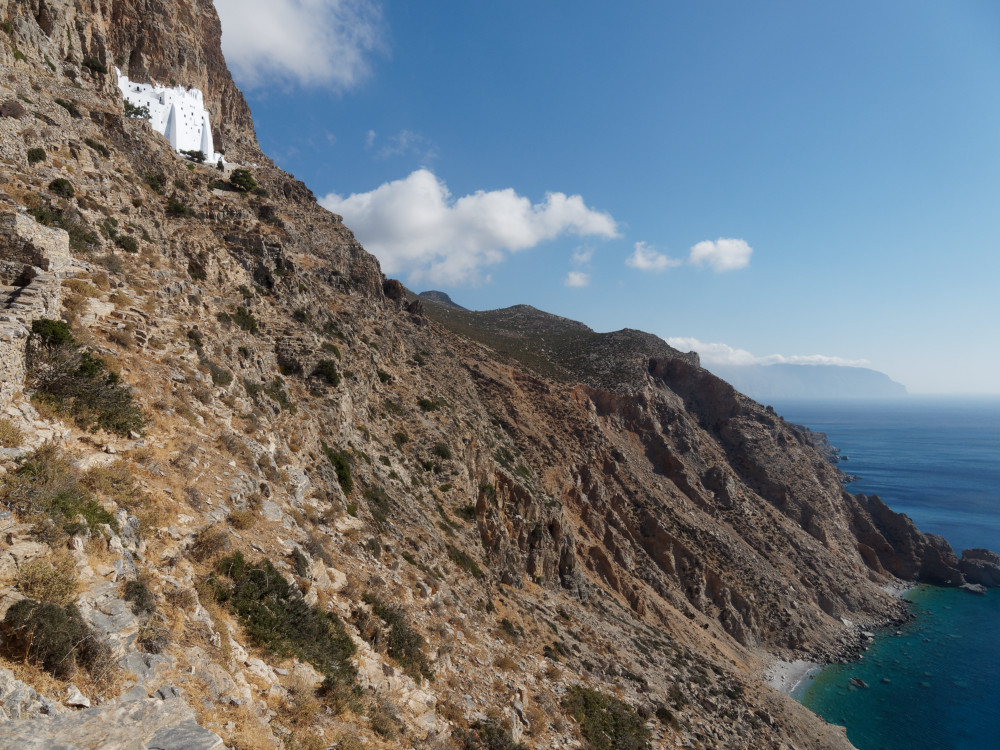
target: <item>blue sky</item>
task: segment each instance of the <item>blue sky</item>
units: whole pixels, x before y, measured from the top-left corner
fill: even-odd
[[[705,361],[860,363],[887,373],[916,393],[1000,393],[1000,6],[991,1],[872,0],[831,3],[775,2],[467,2],[384,0],[215,0],[223,21],[223,49],[253,111],[261,145],[277,164],[305,182],[381,260],[386,271],[416,290],[443,289],[464,306],[483,310],[524,302],[586,323],[597,330],[637,327],[701,352]]]

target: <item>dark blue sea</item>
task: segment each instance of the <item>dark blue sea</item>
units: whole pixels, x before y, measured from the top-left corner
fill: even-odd
[[[916,619],[900,630],[882,634],[858,663],[827,667],[796,697],[831,723],[846,726],[849,740],[860,750],[1000,750],[1000,589],[981,597],[961,591],[919,586],[907,595]],[[963,549],[983,546],[1000,552],[1000,399],[937,399],[910,397],[889,402],[774,402],[775,410],[788,420],[825,433],[848,459],[840,467],[859,479],[848,486],[849,491],[878,495],[891,507],[910,516],[921,530],[944,536],[960,554]],[[867,689],[851,686],[852,676],[865,681]]]

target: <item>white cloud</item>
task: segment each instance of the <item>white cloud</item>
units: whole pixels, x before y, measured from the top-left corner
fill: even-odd
[[[753,365],[788,364],[862,366],[869,364],[867,360],[855,360],[825,355],[788,355],[774,354],[763,356],[756,356],[746,350],[734,348],[724,343],[706,343],[691,337],[673,337],[665,339],[669,345],[681,351],[694,351],[698,353],[704,365]]]
[[[682,261],[670,257],[653,249],[646,242],[640,241],[634,244],[634,251],[626,260],[626,265],[644,271],[660,272],[681,265]]]
[[[564,285],[568,287],[585,287],[589,286],[590,280],[590,274],[580,271],[569,271],[564,281]]]
[[[223,27],[222,44],[227,61],[240,84],[251,88],[292,84],[329,87],[338,91],[350,90],[363,82],[370,75],[370,56],[385,50],[381,6],[377,0],[214,0]]]
[[[369,192],[342,197],[332,193],[319,201],[324,207],[342,216],[368,250],[377,256],[387,274],[406,274],[412,282],[425,281],[446,284],[467,284],[481,281],[483,268],[502,262],[508,252],[525,250],[564,234],[610,238],[617,237],[617,224],[610,215],[588,207],[580,195],[548,193],[543,201],[535,204],[512,189],[481,191],[455,199],[443,181],[427,169],[419,169],[405,178],[384,184]]]
[[[594,249],[586,246],[580,246],[574,250],[571,260],[574,265],[581,266],[589,265],[594,255]]]
[[[398,133],[384,140],[383,144],[375,152],[375,156],[380,159],[386,159],[397,156],[410,155],[418,156],[424,162],[428,162],[437,157],[435,148],[424,136],[409,130],[404,129]],[[366,135],[366,148],[370,150],[375,148],[378,137],[375,131],[369,130]]]
[[[715,271],[720,272],[740,269],[748,266],[753,249],[742,239],[733,239],[721,238],[716,241],[702,241],[693,246],[690,251],[689,262],[695,265],[708,265]]]

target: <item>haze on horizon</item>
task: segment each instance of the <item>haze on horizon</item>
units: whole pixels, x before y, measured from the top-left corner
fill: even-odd
[[[440,288],[471,309],[488,309],[523,303],[584,322],[598,331],[641,327],[716,364],[773,362],[858,365],[884,372],[916,394],[1000,394],[1000,334],[999,181],[1000,7],[985,0],[849,2],[820,6],[783,1],[751,5],[733,0],[685,7],[628,0],[611,11],[596,2],[485,5],[395,0],[217,0],[228,63],[251,104],[263,150],[316,193],[382,262],[383,270],[417,291]]]

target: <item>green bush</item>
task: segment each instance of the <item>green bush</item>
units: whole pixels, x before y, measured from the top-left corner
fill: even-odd
[[[595,750],[644,750],[650,747],[650,734],[643,721],[631,706],[618,699],[580,685],[569,686],[562,704],[578,723],[585,740]]]
[[[191,160],[197,163],[204,163],[206,160],[206,154],[200,150],[181,150],[180,153]]]
[[[73,337],[69,326],[65,321],[41,318],[33,321],[31,327],[32,335],[37,337],[42,345],[49,346],[60,346],[73,343]]]
[[[251,192],[258,188],[258,184],[252,174],[247,170],[242,168],[234,170],[229,180],[232,185],[243,192]]]
[[[449,558],[460,568],[477,579],[483,578],[485,574],[472,557],[463,551],[456,548],[449,544],[447,550]]]
[[[60,98],[55,98],[54,102],[63,108],[75,119],[81,119],[82,115],[74,103]]]
[[[110,149],[102,143],[92,138],[84,138],[84,143],[97,152],[102,156],[106,158],[110,156]]]
[[[259,325],[257,320],[244,306],[238,306],[232,315],[232,319],[235,324],[243,330],[253,334],[259,333]]]
[[[125,115],[130,118],[141,119],[150,119],[151,114],[147,105],[138,106],[133,104],[125,98],[123,101],[124,111]]]
[[[47,157],[47,155],[43,147],[36,147],[27,150],[27,158],[29,165],[33,166],[34,164],[45,161]]]
[[[164,195],[164,184],[166,178],[162,175],[150,175],[143,175],[143,180],[146,185],[156,193],[160,195]]]
[[[136,239],[128,235],[118,234],[114,240],[114,244],[125,252],[132,253],[138,253],[138,243]]]
[[[445,460],[450,460],[452,457],[452,453],[449,447],[445,443],[439,442],[433,448],[433,454],[436,456]]]
[[[263,386],[263,390],[265,394],[279,404],[280,408],[288,411],[293,414],[297,411],[296,407],[291,400],[285,387],[284,381],[280,376],[276,376],[273,380]]]
[[[460,750],[528,750],[527,746],[522,743],[515,743],[509,731],[492,721],[477,721],[471,725],[469,730],[465,730],[460,727],[456,727],[454,734]]]
[[[333,360],[323,359],[318,362],[311,375],[334,387],[340,384],[341,377]]]
[[[93,634],[74,604],[64,606],[25,599],[16,603],[8,610],[0,627],[3,637],[3,650],[9,658],[38,663],[57,678],[69,678],[79,665],[95,676],[108,667],[110,660],[110,649]]]
[[[171,196],[167,201],[166,211],[169,216],[177,218],[189,218],[194,216],[193,210],[182,200],[175,196]]]
[[[28,348],[27,367],[28,372],[27,383],[34,392],[33,397],[63,414],[71,416],[80,427],[94,431],[101,429],[123,436],[144,432],[146,419],[135,399],[131,387],[120,379],[117,373],[108,370],[105,362],[91,352],[64,339],[66,332],[58,325],[60,321],[33,321],[33,333],[38,328],[37,339],[33,338]]]
[[[362,629],[368,632],[368,638],[376,648],[384,649],[400,666],[409,676],[418,681],[423,677],[430,679],[434,676],[424,651],[425,645],[424,639],[410,624],[410,618],[402,607],[386,603],[374,594],[366,594],[363,599],[372,609],[375,614],[388,628],[388,633],[383,632],[375,623],[362,623],[369,626]]]
[[[47,517],[59,534],[77,535],[88,530],[96,532],[101,524],[107,524],[117,533],[118,525],[113,515],[102,507],[93,494],[82,482],[79,473],[61,456],[56,448],[48,444],[29,455],[15,471],[5,476],[0,488],[0,504],[26,518],[40,520]]]
[[[97,73],[103,74],[107,74],[108,70],[105,64],[95,57],[86,57],[82,62],[83,67],[85,67]]]
[[[391,507],[391,501],[385,490],[381,487],[369,487],[363,493],[365,498],[368,502],[370,512],[380,532],[384,531],[384,527]]]
[[[398,431],[393,434],[393,440],[397,447],[400,448],[407,443],[410,439],[406,433],[402,431]]]
[[[353,480],[351,474],[350,460],[348,454],[344,451],[335,451],[329,446],[325,442],[321,442],[321,447],[334,469],[339,483],[345,495],[349,496],[353,489]]]
[[[71,198],[75,197],[75,190],[71,182],[65,178],[57,178],[49,183],[48,188],[55,196],[66,198]]]
[[[231,586],[217,579],[213,580],[217,601],[226,605],[238,616],[250,640],[280,656],[294,656],[311,664],[331,681],[340,684],[354,682],[356,672],[350,661],[356,649],[336,614],[307,605],[301,594],[266,558],[252,564],[246,561],[240,552],[221,560],[216,567],[218,573],[231,580]]]
[[[418,406],[422,411],[427,412],[436,410],[439,408],[439,404],[433,400],[424,398],[420,398],[417,402]]]

